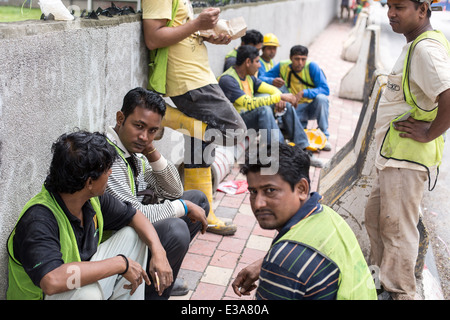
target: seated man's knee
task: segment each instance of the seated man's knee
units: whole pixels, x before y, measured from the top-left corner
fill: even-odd
[[[169,247],[175,247],[178,249],[182,248],[183,250],[187,250],[189,246],[190,240],[190,233],[185,221],[179,218],[164,219],[165,225],[165,229],[164,227],[163,233],[169,238],[171,243],[172,243]],[[167,251],[168,247],[167,246],[164,245],[165,241],[163,239],[163,245]]]
[[[315,99],[317,103],[321,106],[328,106],[329,100],[328,101],[328,96],[327,96],[323,94],[318,94]]]
[[[273,117],[273,111],[271,107],[269,106],[262,106],[256,109],[261,117],[270,118],[268,117]]]

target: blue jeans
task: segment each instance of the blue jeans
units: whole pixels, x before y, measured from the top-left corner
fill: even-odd
[[[258,131],[262,129],[267,129],[267,143],[271,144],[271,138],[277,139],[280,143],[284,143],[284,137],[275,119],[273,110],[274,106],[263,106],[250,111],[248,111],[240,114],[248,129],[254,129]],[[300,123],[293,107],[288,103],[286,103],[286,112],[282,117],[284,125],[284,129],[289,140],[304,149],[309,145],[307,137]]]
[[[246,125],[248,129],[253,129],[256,131],[261,133],[260,130],[263,129],[267,130],[267,141],[263,141],[270,145],[272,137],[282,143],[284,142],[284,138],[282,133],[277,124],[274,117],[273,112],[270,106],[262,106],[250,111],[244,112],[240,114]]]
[[[290,103],[286,103],[286,113],[282,116],[283,128],[282,130],[289,140],[293,142],[297,145],[304,149],[309,146],[309,142],[303,127],[299,120],[294,107]],[[274,110],[275,106],[271,105],[272,109]]]
[[[329,101],[327,96],[322,94],[318,94],[311,103],[307,103],[299,104],[296,109],[297,115],[303,127],[305,129],[309,120],[317,120],[318,126],[328,139],[329,137],[328,127],[329,107]]]

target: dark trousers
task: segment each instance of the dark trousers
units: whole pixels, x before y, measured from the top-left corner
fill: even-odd
[[[167,258],[172,269],[174,282],[177,276],[184,258],[189,248],[189,244],[195,236],[201,229],[202,226],[200,222],[192,223],[187,216],[180,218],[171,218],[159,221],[153,224],[153,225],[166,252]],[[207,216],[210,208],[208,200],[205,194],[198,190],[190,190],[183,193],[182,199],[191,201],[204,209]],[[150,286],[146,285],[145,292],[145,300],[167,300],[170,296],[174,283],[170,287],[165,290],[161,296],[158,295],[152,282]],[[149,251],[147,267],[151,258],[151,252]]]

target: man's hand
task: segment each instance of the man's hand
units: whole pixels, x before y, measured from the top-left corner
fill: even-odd
[[[399,135],[404,138],[410,138],[419,142],[425,143],[434,140],[429,138],[428,132],[431,125],[431,122],[420,121],[410,117],[406,120],[393,123],[395,129],[401,132]]]
[[[205,233],[208,226],[207,218],[206,217],[205,210],[199,206],[188,200],[184,200],[186,204],[188,211],[187,216],[193,223],[197,222],[201,222],[202,224],[202,228],[201,233],[203,234]]]
[[[196,23],[197,30],[204,30],[213,29],[217,23],[219,19],[220,9],[218,8],[206,8],[194,19],[195,25]]]
[[[243,295],[250,295],[250,292],[257,287],[255,283],[259,278],[261,268],[263,259],[261,259],[248,266],[240,271],[235,279],[232,284],[233,291],[240,297]]]
[[[231,36],[222,33],[216,37],[212,36],[210,36],[207,38],[203,38],[204,40],[210,43],[220,45],[226,45],[230,43],[231,41]]]
[[[127,279],[130,283],[130,284],[123,285],[125,289],[129,289],[131,290],[130,294],[131,296],[142,283],[144,280],[147,285],[151,283],[149,278],[146,272],[139,263],[138,263],[134,261],[129,258],[127,258],[129,267],[128,268],[127,272],[122,276]]]
[[[293,94],[289,93],[282,93],[281,96],[281,100],[287,102],[288,102],[295,107],[297,105],[298,101],[297,97]]]
[[[303,90],[300,91],[295,95],[297,99],[297,101],[300,101],[303,97]]]
[[[172,283],[174,281],[173,277],[173,273],[164,251],[164,253],[152,252],[152,256],[149,265],[149,273],[152,279],[156,290],[160,296],[163,294],[164,290],[168,288]]]
[[[283,112],[286,108],[286,103],[285,101],[281,101],[277,103],[276,102],[274,110],[276,113],[279,112]]]
[[[284,84],[285,86],[285,81],[280,77],[276,77],[278,78],[274,78],[272,82],[272,85],[276,86],[277,88],[281,88]]]

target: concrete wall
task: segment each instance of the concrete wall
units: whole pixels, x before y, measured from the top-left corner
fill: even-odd
[[[121,106],[123,96],[133,87],[147,85],[147,51],[143,42],[140,15],[111,18],[102,17],[99,21],[80,19],[68,22],[40,21],[0,24],[0,299],[4,299],[7,286],[7,261],[6,242],[24,203],[39,191],[47,172],[51,144],[62,133],[72,131],[75,127],[92,131],[104,131],[106,126],[114,124],[115,113]],[[286,58],[290,47],[295,44],[310,44],[315,36],[321,32],[336,15],[338,0],[317,1],[313,0],[291,0],[240,6],[223,10],[223,17],[243,16],[250,28],[259,29],[262,33],[273,32],[278,35],[282,44],[277,59]],[[225,54],[240,42],[235,41],[228,46],[210,47],[210,61],[215,74],[220,75]],[[163,139],[157,146],[171,159],[170,144],[180,138],[177,133],[168,129]]]

